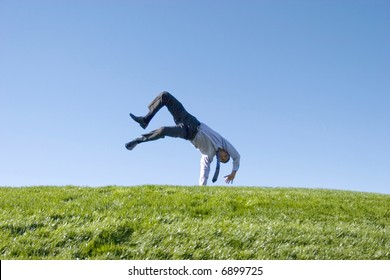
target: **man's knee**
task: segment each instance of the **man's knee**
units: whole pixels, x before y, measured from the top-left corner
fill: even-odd
[[[158,139],[163,138],[166,136],[166,127],[161,127],[148,133],[142,135],[144,141],[153,141]]]
[[[163,104],[167,104],[169,100],[170,100],[172,96],[169,92],[165,91],[163,91],[160,95],[161,97],[161,101],[162,99]]]
[[[165,136],[167,132],[167,127],[163,127],[165,126],[161,127],[157,129],[156,130],[156,134],[160,135]]]

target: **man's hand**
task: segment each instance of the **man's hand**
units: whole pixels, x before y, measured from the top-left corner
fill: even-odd
[[[225,179],[225,183],[230,184],[228,183],[233,183],[234,177],[235,179],[236,171],[232,171],[232,173],[224,177]]]

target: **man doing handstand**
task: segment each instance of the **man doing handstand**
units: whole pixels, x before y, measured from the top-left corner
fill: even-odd
[[[189,141],[201,152],[201,163],[199,185],[207,185],[207,181],[210,173],[210,165],[216,155],[217,163],[216,171],[212,180],[214,183],[217,179],[219,171],[219,162],[227,163],[231,157],[233,160],[233,166],[232,171],[229,175],[225,176],[225,183],[232,183],[239,168],[240,162],[240,156],[236,149],[224,138],[205,124],[198,121],[195,117],[188,113],[180,102],[172,95],[168,92],[164,91],[155,98],[148,107],[150,111],[144,116],[137,116],[130,114],[131,118],[138,123],[144,130],[158,111],[165,105],[173,117],[176,126],[164,126],[145,134],[140,137],[133,140],[125,145],[128,150],[132,150],[140,143],[157,140],[166,136],[173,137],[178,137]]]

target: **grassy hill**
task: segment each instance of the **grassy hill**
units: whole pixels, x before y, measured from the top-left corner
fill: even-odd
[[[327,190],[282,188],[214,187],[186,187],[164,186],[114,187],[99,188],[55,187],[0,188],[0,259],[282,259],[390,259],[390,195]]]

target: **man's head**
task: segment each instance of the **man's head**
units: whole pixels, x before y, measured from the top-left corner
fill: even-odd
[[[220,162],[225,163],[226,163],[230,160],[230,156],[224,149],[220,149],[218,150]]]

